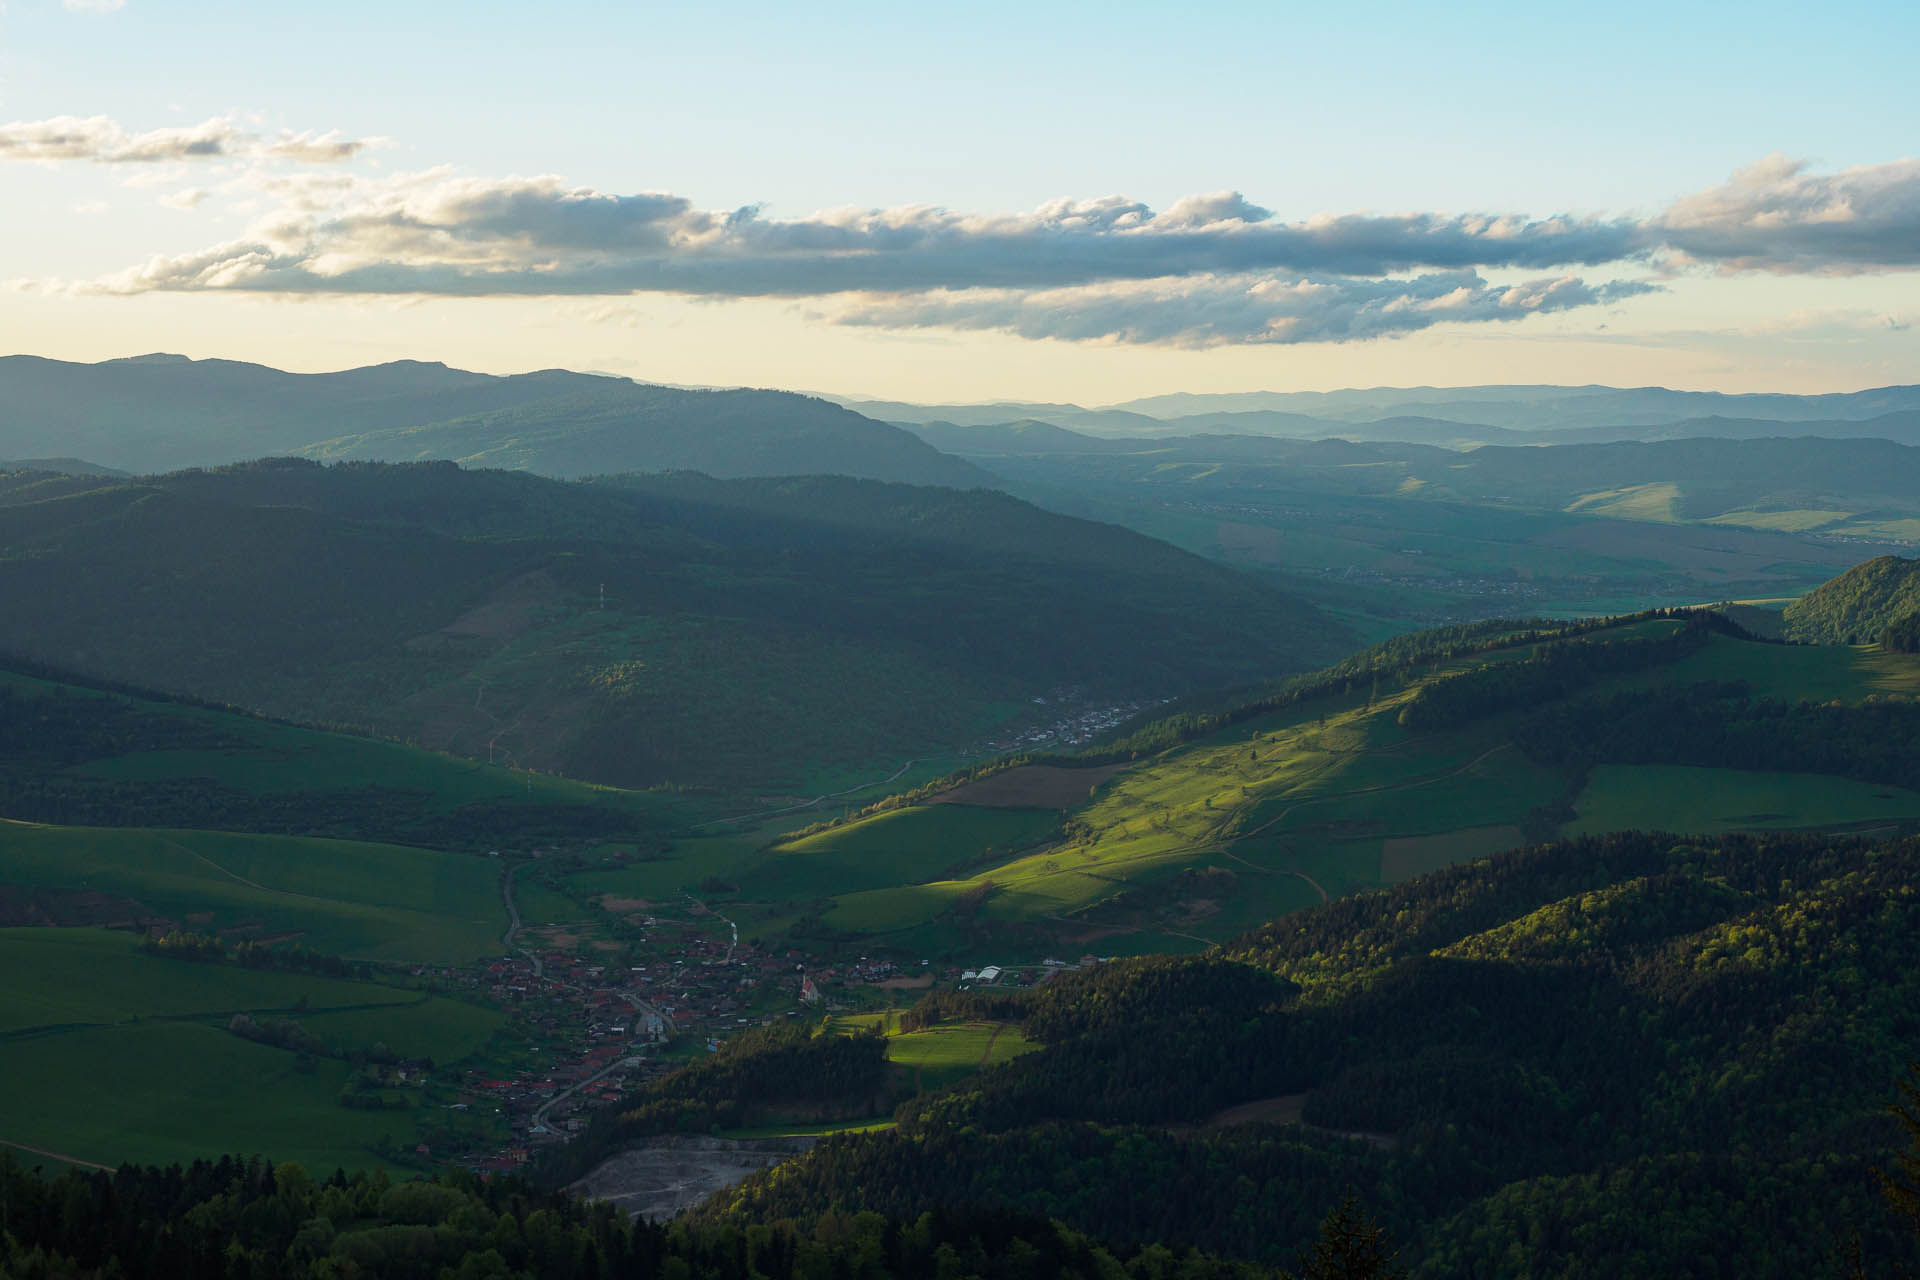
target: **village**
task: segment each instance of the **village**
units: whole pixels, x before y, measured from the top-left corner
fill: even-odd
[[[523,1166],[544,1147],[566,1142],[583,1128],[593,1110],[616,1102],[630,1090],[719,1048],[726,1038],[748,1027],[910,1002],[935,985],[1021,987],[1040,983],[1094,958],[1024,967],[919,965],[910,974],[892,959],[868,958],[818,966],[797,950],[769,951],[714,929],[718,917],[696,905],[691,918],[648,916],[645,941],[616,955],[547,943],[472,966],[416,969],[415,977],[508,1011],[515,1040],[506,1053],[485,1055],[480,1065],[468,1065],[436,1090],[437,1104],[468,1123],[447,1128],[468,1135],[468,1141],[417,1150],[423,1160],[456,1162],[480,1172],[508,1172]]]

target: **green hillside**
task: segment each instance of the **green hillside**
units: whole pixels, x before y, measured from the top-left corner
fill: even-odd
[[[758,850],[739,838],[712,847],[745,910],[770,927],[955,958],[1196,950],[1289,912],[1557,834],[1654,827],[1706,834],[1743,830],[1899,829],[1920,823],[1920,658],[1867,650],[1795,647],[1756,640],[1709,614],[1560,627],[1503,624],[1405,637],[1259,701],[1154,725],[1091,756],[1016,767],[935,795],[923,790],[817,834]],[[692,863],[671,861],[628,873],[638,894],[690,877]],[[1028,816],[1025,828],[990,821],[995,813]]]
[[[155,957],[124,932],[0,928],[0,958],[9,973],[34,975],[30,991],[14,987],[0,1001],[0,1135],[6,1142],[96,1164],[185,1162],[216,1150],[269,1150],[317,1169],[379,1164],[411,1142],[418,1126],[442,1124],[417,1090],[389,1091],[395,1105],[382,1109],[346,1107],[339,1100],[356,1070],[347,1059],[380,1046],[403,1057],[454,1063],[481,1049],[507,1023],[504,1016],[478,1007],[379,984]],[[289,1018],[311,1036],[307,1052],[250,1039],[229,1029],[240,1013],[262,1022]]]
[[[1784,611],[1790,638],[1818,644],[1854,644],[1878,641],[1889,628],[1920,613],[1920,560],[1885,555],[1858,565],[1790,604]]]
[[[0,817],[53,824],[192,827],[392,842],[465,850],[520,849],[547,841],[614,837],[647,844],[688,821],[691,807],[674,797],[591,785],[548,774],[526,772],[396,743],[309,728],[152,694],[89,686],[34,664],[0,658]]]
[[[0,477],[0,588],[13,606],[0,617],[0,647],[104,677],[321,723],[361,726],[431,748],[628,786],[672,783],[793,791],[851,771],[884,778],[908,759],[977,749],[988,738],[1054,719],[1035,699],[1095,708],[1240,682],[1324,661],[1343,645],[1344,631],[1310,606],[1242,576],[1126,531],[1052,515],[998,493],[915,488],[839,478],[733,482],[683,475],[577,484],[435,464],[397,466],[280,461],[131,482],[62,480],[51,497],[40,476]]]

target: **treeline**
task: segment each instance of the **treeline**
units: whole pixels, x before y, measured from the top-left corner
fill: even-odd
[[[1920,790],[1920,703],[1902,699],[1871,698],[1860,704],[1792,702],[1750,697],[1748,686],[1735,682],[1706,682],[1689,686],[1625,692],[1577,701],[1549,709],[1518,727],[1513,741],[1534,760],[1579,770],[1593,764],[1673,765],[1823,774]]]
[[[163,935],[148,935],[141,941],[141,949],[147,954],[165,958],[217,964],[231,963],[249,969],[313,974],[337,978],[364,979],[372,976],[372,966],[352,963],[338,956],[319,952],[303,945],[281,946],[244,939],[232,944],[217,936],[177,930]]]
[[[1452,729],[1493,715],[1561,699],[1603,678],[1669,664],[1703,647],[1718,629],[1711,620],[1719,615],[1696,613],[1668,634],[1554,641],[1541,644],[1532,655],[1520,661],[1489,664],[1423,685],[1399,712],[1399,724],[1417,731]]]
[[[383,1172],[335,1175],[317,1183],[297,1165],[229,1158],[166,1169],[125,1167],[113,1173],[70,1171],[48,1179],[22,1168],[0,1148],[0,1203],[5,1205],[5,1231],[0,1233],[0,1275],[12,1280],[329,1280],[377,1276],[385,1280],[784,1280],[952,1280],[1028,1280],[1072,1276],[1119,1280],[1260,1280],[1276,1273],[1254,1265],[1162,1247],[1117,1252],[1044,1217],[1001,1210],[947,1207],[906,1221],[869,1214],[829,1214],[805,1232],[788,1223],[739,1225],[631,1220],[604,1203],[593,1205],[507,1177],[482,1181],[465,1172],[396,1184]]]
[[[717,1053],[626,1095],[619,1102],[592,1113],[585,1129],[570,1143],[544,1151],[533,1171],[543,1184],[560,1186],[577,1180],[622,1146],[660,1134],[693,1133],[753,1125],[775,1105],[811,1108],[826,1118],[867,1115],[884,1106],[887,1083],[886,1041],[882,1034],[839,1035],[819,1033],[798,1021],[747,1029],[728,1039]]]

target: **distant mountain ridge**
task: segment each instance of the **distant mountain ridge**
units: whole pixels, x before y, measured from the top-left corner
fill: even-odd
[[[1221,432],[1299,438],[1332,436],[1379,441],[1412,440],[1458,448],[1490,443],[1525,444],[1671,439],[1698,436],[1873,436],[1920,444],[1920,386],[1893,386],[1825,395],[1743,395],[1650,388],[1499,386],[1494,387],[1353,389],[1329,392],[1177,393],[1099,407],[1021,402],[922,405],[845,398],[840,401],[872,416],[911,426],[940,422],[977,427],[1029,420],[1114,438]]]
[[[628,471],[701,470],[719,476],[826,474],[966,488],[992,484],[992,477],[895,428],[818,398],[773,390],[690,391],[554,369],[502,377],[410,360],[323,374],[297,374],[241,362],[154,355],[87,365],[26,356],[0,357],[0,457],[76,457],[119,472],[154,473],[283,455],[389,461],[448,460],[531,471],[563,478]]]

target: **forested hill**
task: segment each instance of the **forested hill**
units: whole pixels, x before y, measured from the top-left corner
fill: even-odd
[[[902,1109],[897,1130],[834,1138],[711,1204],[707,1214],[739,1224],[871,1209],[906,1217],[940,1205],[1034,1206],[1094,1235],[1278,1261],[1294,1257],[1344,1186],[1384,1220],[1420,1276],[1842,1276],[1856,1237],[1873,1275],[1916,1262],[1913,1239],[1882,1202],[1871,1171],[1891,1167],[1906,1138],[1887,1110],[1920,1044],[1920,841],[1879,844],[1805,836],[1697,838],[1626,833],[1516,851],[1282,918],[1205,957],[1140,959],[1087,968],[1045,986],[1025,1004],[1025,1033],[1048,1046]],[[931,1001],[929,1018],[1009,1017],[1005,997],[978,991]]]
[[[239,362],[157,355],[90,365],[19,356],[0,358],[0,457],[71,457],[123,471],[156,472],[283,454],[399,461],[444,459],[564,477],[634,470],[700,469],[716,475],[843,474],[911,483],[970,487],[994,483],[984,471],[939,452],[909,433],[817,398],[776,391],[700,391],[636,384],[626,379],[551,370],[499,378],[410,360],[328,374],[297,374]]]
[[[1905,623],[1908,631],[1920,616],[1920,560],[1884,555],[1856,566],[1787,606],[1784,612],[1790,638],[1825,644],[1863,643],[1881,640],[1890,627]]]
[[[24,474],[0,480],[0,647],[88,673],[322,723],[364,726],[430,746],[612,782],[791,786],[831,766],[864,767],[963,747],[1065,687],[1081,699],[1142,700],[1316,665],[1346,647],[1345,632],[1309,606],[1221,567],[1118,528],[1057,516],[991,491],[960,492],[830,477],[774,482],[673,475],[575,484],[443,464],[320,464],[284,460],[131,482]]]

